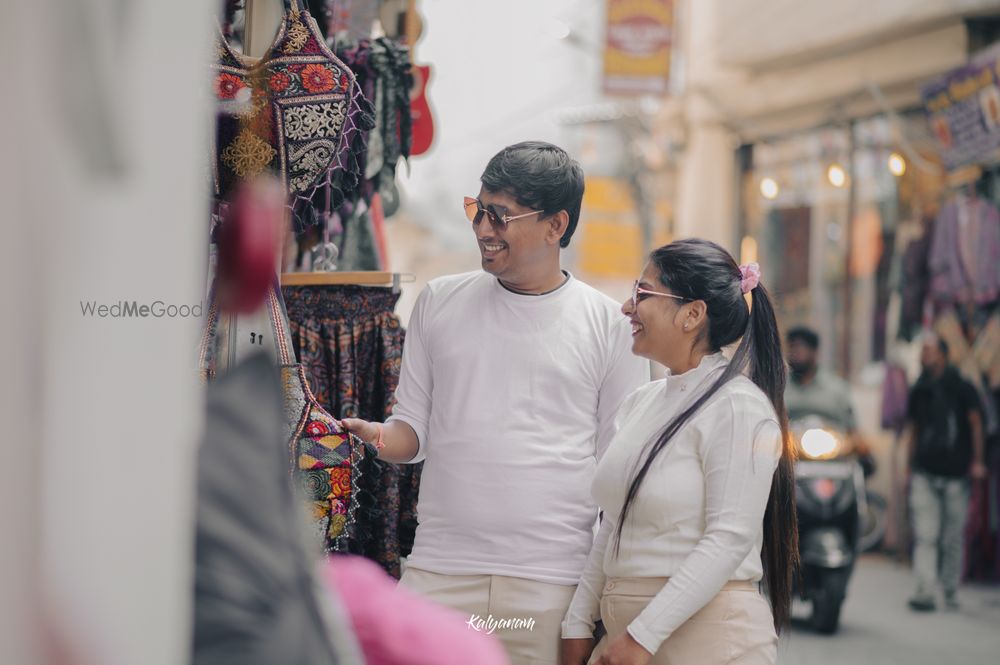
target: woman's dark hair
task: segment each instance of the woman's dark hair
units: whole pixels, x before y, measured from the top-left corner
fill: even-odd
[[[570,222],[560,241],[560,246],[564,248],[568,246],[578,224],[584,190],[584,176],[582,167],[562,149],[552,144],[538,141],[527,141],[506,147],[490,160],[481,177],[482,184],[487,191],[496,193],[503,192],[510,194],[520,205],[541,211],[548,216],[566,209]]]
[[[764,538],[762,552],[764,580],[771,602],[775,626],[779,632],[789,619],[792,580],[798,565],[798,542],[793,469],[794,451],[789,437],[784,399],[786,371],[775,314],[766,289],[759,283],[752,291],[752,309],[748,307],[741,288],[741,270],[730,254],[717,244],[705,240],[689,239],[674,242],[654,251],[650,257],[660,274],[660,282],[674,294],[692,301],[699,300],[706,302],[708,320],[706,341],[712,353],[741,340],[731,361],[709,390],[669,423],[649,449],[644,462],[630,484],[623,507],[616,535],[616,555],[620,550],[622,527],[641,485],[654,461],[674,437],[713,397],[725,384],[749,368],[749,377],[769,398],[778,417],[782,440],[782,454],[774,475],[764,519]]]

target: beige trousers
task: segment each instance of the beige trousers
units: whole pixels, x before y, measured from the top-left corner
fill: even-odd
[[[445,575],[407,567],[400,581],[400,586],[459,612],[468,617],[468,629],[496,635],[503,645],[513,665],[558,665],[561,634],[561,624],[575,591],[575,586],[558,585],[511,577],[484,575]]]
[[[720,593],[672,634],[655,653],[649,665],[775,665],[777,654],[777,638],[769,605],[752,582],[729,582]],[[600,607],[601,617],[608,632],[594,651],[593,662],[608,642],[620,636],[667,582],[667,578],[613,578],[606,581]]]

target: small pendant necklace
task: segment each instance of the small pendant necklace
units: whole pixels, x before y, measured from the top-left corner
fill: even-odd
[[[568,282],[569,274],[563,271],[564,278],[560,284],[554,288],[540,293],[532,293],[518,290],[508,286],[498,279],[498,281],[502,287],[511,292],[519,295],[536,296],[542,296],[550,294],[560,289]]]

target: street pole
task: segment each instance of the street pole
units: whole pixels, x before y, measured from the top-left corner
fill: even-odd
[[[848,136],[848,157],[847,161],[848,183],[848,195],[846,233],[842,236],[846,239],[846,246],[844,262],[845,271],[842,289],[843,317],[843,328],[841,342],[841,365],[842,373],[846,380],[850,380],[852,363],[851,350],[851,338],[853,314],[853,277],[852,272],[854,228],[854,221],[856,213],[857,194],[855,151],[856,147],[854,122],[848,122],[847,126]]]

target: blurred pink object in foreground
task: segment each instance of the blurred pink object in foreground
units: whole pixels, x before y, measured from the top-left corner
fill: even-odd
[[[419,597],[405,589],[397,588],[397,583],[372,562],[358,556],[333,556],[324,566],[322,573],[324,581],[336,591],[351,618],[354,630],[369,665],[508,665],[509,661],[499,641],[493,636],[478,632],[466,625],[469,618]]]
[[[218,232],[219,259],[216,284],[219,304],[225,310],[240,313],[248,313],[257,310],[264,301],[268,288],[275,276],[278,257],[280,251],[285,211],[285,197],[280,183],[272,179],[259,179],[241,185],[230,205]]]

